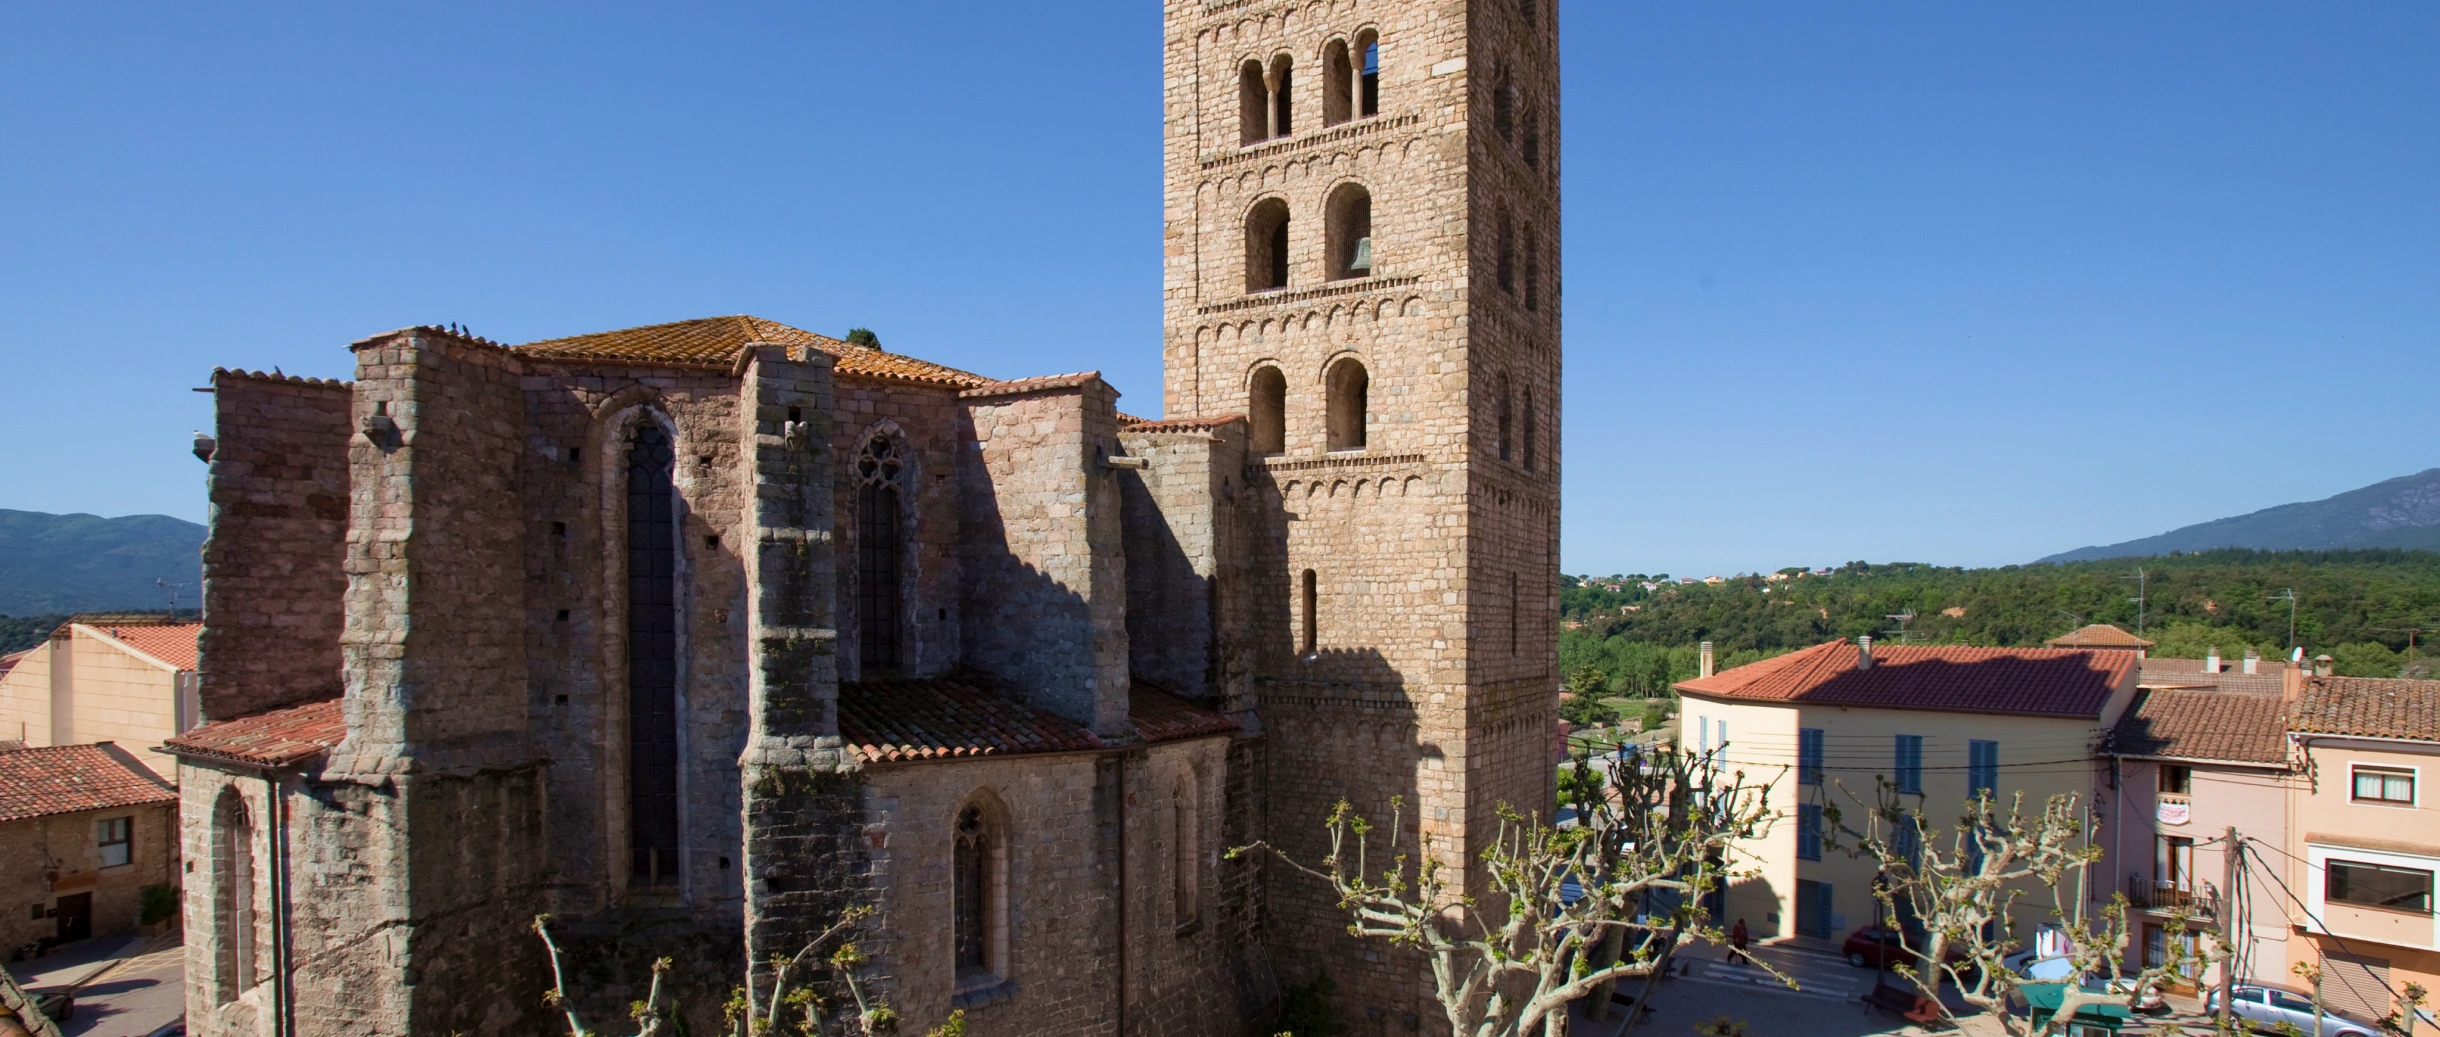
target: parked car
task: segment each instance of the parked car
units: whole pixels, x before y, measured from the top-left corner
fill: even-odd
[[[1871,925],[1856,930],[1847,936],[1840,950],[1850,964],[1858,967],[1885,968],[1895,964],[1911,962],[1919,955],[1907,949],[1902,931]],[[1946,959],[1953,964],[1965,961],[1961,948],[1953,946],[1947,949]]]
[[[2235,985],[2231,1004],[2231,1014],[2247,1022],[2248,1028],[2257,1031],[2270,1031],[2285,1023],[2294,1025],[2300,1033],[2315,1034],[2315,1015],[2310,994],[2290,988],[2255,983]],[[2318,1037],[2378,1037],[2381,1031],[2377,1024],[2344,1015],[2330,1008],[2325,1001]],[[2219,992],[2214,988],[2205,997],[2205,1013],[2216,1016],[2219,1006]]]
[[[2075,971],[2072,959],[2062,955],[2038,957],[2020,953],[2003,959],[2003,964],[2019,975],[2029,980],[2044,982],[2065,982]],[[2122,998],[2130,991],[2131,985],[2125,979],[2105,981],[2099,977],[2088,976],[2078,980],[2078,986],[2086,992],[2112,994]],[[2156,986],[2147,991],[2133,1010],[2148,1015],[2167,1014],[2171,1009]]]

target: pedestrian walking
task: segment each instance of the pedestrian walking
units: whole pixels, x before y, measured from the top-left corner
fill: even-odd
[[[1743,965],[1751,961],[1746,953],[1750,940],[1750,936],[1745,919],[1739,918],[1729,934],[1731,949],[1727,959],[1727,963]]]

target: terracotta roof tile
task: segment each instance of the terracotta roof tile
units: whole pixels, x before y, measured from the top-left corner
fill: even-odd
[[[2133,651],[1875,645],[1871,670],[1859,669],[1858,646],[1840,640],[1676,685],[1680,691],[1717,698],[1885,708],[2097,719],[2114,691],[2133,672],[2137,661]]]
[[[2277,764],[2287,760],[2281,697],[2275,693],[2209,690],[2159,689],[2143,692],[2109,735],[2108,751],[2120,755],[2207,761]]]
[[[868,763],[1098,749],[1105,744],[1081,725],[983,689],[946,679],[901,679],[841,683],[839,729],[847,744]]]
[[[178,755],[264,766],[295,766],[315,759],[340,742],[347,733],[340,698],[333,698],[206,725],[167,740],[163,748]]]
[[[1244,421],[1243,416],[1235,415],[1155,420],[1133,419],[1121,414],[1121,431],[1153,434],[1206,432]]]
[[[1132,686],[1129,705],[1130,717],[1140,735],[1148,741],[1162,742],[1217,735],[1232,735],[1240,731],[1240,725],[1227,715],[1195,705],[1184,699],[1139,682]]]
[[[988,382],[968,388],[959,395],[968,397],[1006,395],[1080,387],[1102,379],[1098,370],[1066,374],[1041,376],[1010,380]]]
[[[98,744],[26,748],[0,751],[0,823],[85,811],[176,802],[176,791],[116,745],[106,742]]]
[[[756,342],[812,348],[836,357],[837,374],[930,384],[964,389],[984,385],[991,381],[971,373],[866,346],[858,346],[762,318],[738,315],[683,321],[526,343],[511,348],[518,355],[540,359],[708,365],[726,365],[734,362],[745,345]]]
[[[2091,624],[2065,635],[2047,640],[2046,645],[2056,648],[2084,648],[2129,649],[2151,647],[2156,643],[2109,624]]]
[[[98,626],[94,627],[113,639],[146,655],[184,671],[196,670],[198,665],[198,641],[202,628],[201,622],[171,625],[129,626]]]
[[[2312,676],[2289,715],[2289,730],[2307,733],[2432,741],[2440,741],[2440,681]]]

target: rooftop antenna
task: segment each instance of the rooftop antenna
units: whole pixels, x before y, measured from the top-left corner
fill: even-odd
[[[2145,627],[2145,613],[2147,601],[2147,574],[2144,568],[2139,567],[2137,575],[2133,577],[2139,584],[2138,595],[2130,600],[2138,604],[2138,629],[2136,633],[2139,639],[2144,635]]]
[[[2076,625],[2076,629],[2080,629],[2087,625],[2084,617],[2067,611],[2063,609],[2054,609],[2059,614],[2065,616],[2070,619]]]
[[[155,582],[156,586],[166,591],[169,598],[169,610],[173,618],[177,610],[176,601],[179,589],[183,587],[184,583],[174,583],[157,578]]]
[[[2278,594],[2272,594],[2264,596],[2270,600],[2285,600],[2291,607],[2291,616],[2289,646],[2291,654],[2296,647],[2297,607],[2297,598],[2295,592],[2291,587]]]
[[[1885,614],[1885,618],[1897,621],[1900,628],[1894,632],[1897,636],[1901,645],[1909,644],[1907,625],[1917,615],[1911,610],[1897,614]]]

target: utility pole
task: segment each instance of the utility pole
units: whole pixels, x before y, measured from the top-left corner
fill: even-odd
[[[2138,595],[2132,599],[2138,606],[2138,626],[2137,635],[2140,639],[2145,631],[2145,618],[2148,592],[2147,587],[2147,574],[2144,568],[2139,567],[2138,574],[2135,578],[2139,584]]]
[[[2296,648],[2297,600],[2294,589],[2290,588],[2277,595],[2265,595],[2272,600],[2285,600],[2291,607],[2290,637],[2288,646],[2291,656]]]
[[[2220,929],[2220,943],[2224,956],[2219,964],[2218,1001],[2219,1033],[2233,1033],[2232,1004],[2234,980],[2234,965],[2238,958],[2234,935],[2235,901],[2242,840],[2233,824],[2227,827],[2224,842],[2224,876],[2220,901],[2217,907]]]

